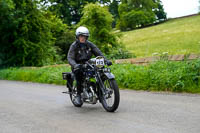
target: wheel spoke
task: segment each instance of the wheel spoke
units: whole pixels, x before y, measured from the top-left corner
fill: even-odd
[[[112,86],[109,80],[105,80],[104,83],[105,88],[106,90],[105,101],[108,107],[112,107],[114,103],[114,99],[115,101],[114,96]]]

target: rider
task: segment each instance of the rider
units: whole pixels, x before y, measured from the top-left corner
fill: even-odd
[[[83,74],[81,67],[82,65],[80,64],[83,64],[90,59],[91,59],[92,55],[99,56],[103,56],[102,52],[95,46],[92,42],[88,41],[89,34],[89,30],[85,27],[84,26],[80,26],[80,27],[76,29],[76,41],[72,43],[69,50],[67,59],[72,68],[72,72],[74,73],[76,81],[77,81],[77,93],[78,93],[76,98],[75,101],[77,104],[81,104],[81,94],[82,90],[81,85]],[[106,59],[107,65],[112,65],[112,62]]]

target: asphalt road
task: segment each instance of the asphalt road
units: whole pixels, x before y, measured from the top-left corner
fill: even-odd
[[[92,105],[84,104],[82,108],[77,108],[72,105],[68,95],[60,93],[66,89],[64,86],[52,85],[11,81],[0,80],[0,133],[200,133],[200,95],[166,93],[157,93],[138,91],[120,90],[121,96],[120,106],[115,113],[109,113],[104,110],[101,104]]]

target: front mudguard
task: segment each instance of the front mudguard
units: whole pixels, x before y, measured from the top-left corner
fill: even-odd
[[[115,79],[115,76],[111,73],[105,72],[104,75],[107,79]]]

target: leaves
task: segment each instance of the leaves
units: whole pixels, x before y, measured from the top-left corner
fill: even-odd
[[[57,54],[55,46],[54,48],[55,39],[52,32],[52,22],[56,20],[51,20],[46,18],[46,12],[41,11],[37,8],[36,3],[30,0],[17,1],[13,0],[13,2],[6,0],[1,0],[0,9],[4,10],[4,7],[9,8],[9,10],[5,10],[5,12],[0,12],[0,16],[3,17],[1,22],[0,29],[1,41],[0,39],[1,46],[0,53],[2,53],[0,57],[3,65],[12,66],[39,66],[55,62],[60,60]]]
[[[115,46],[117,44],[116,37],[110,32],[112,29],[112,24],[113,18],[111,14],[109,12],[107,7],[101,7],[101,5],[97,3],[95,4],[89,4],[84,7],[83,12],[83,18],[82,16],[80,23],[77,25],[85,25],[89,30],[91,34],[90,38],[89,39],[93,42],[102,50],[106,53],[109,53],[111,48]]]
[[[137,28],[146,26],[154,23],[155,21],[156,23],[156,18],[158,21],[165,20],[166,18],[166,14],[160,1],[161,0],[124,0],[119,6],[119,15],[120,17],[118,21],[117,26],[122,31],[135,29]]]
[[[192,61],[175,62],[165,61],[160,61],[150,64],[147,66],[137,66],[130,64],[120,64],[112,66],[112,71],[115,75],[118,83],[121,87],[134,89],[137,90],[151,90],[162,91],[183,92],[189,92],[193,93],[200,92],[200,64],[200,60],[196,60]]]

